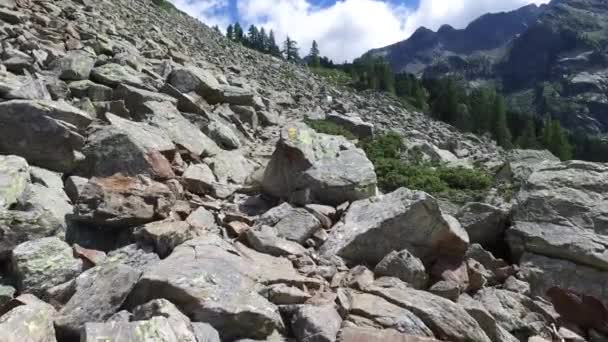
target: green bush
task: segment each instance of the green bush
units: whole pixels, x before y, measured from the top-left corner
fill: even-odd
[[[317,132],[325,134],[333,135],[342,136],[350,140],[355,140],[356,136],[351,132],[345,128],[335,123],[325,120],[312,120],[308,119],[304,121],[306,124]]]
[[[461,167],[453,168],[442,166],[436,167],[422,163],[420,158],[417,162],[409,163],[401,160],[400,156],[405,147],[401,137],[396,133],[390,133],[362,141],[360,145],[374,165],[378,179],[379,187],[386,192],[393,191],[401,187],[406,187],[413,190],[420,190],[435,195],[440,195],[451,198],[459,198],[469,196],[477,196],[492,185],[492,178],[482,170]]]
[[[492,178],[486,173],[477,169],[469,169],[462,167],[453,168],[445,167],[439,167],[436,172],[441,180],[446,183],[449,188],[461,190],[484,190],[488,188],[492,185]]]
[[[396,133],[392,132],[384,135],[373,138],[367,138],[360,143],[360,147],[365,151],[369,159],[373,162],[377,160],[388,158],[399,159],[402,152],[405,148],[401,136]]]

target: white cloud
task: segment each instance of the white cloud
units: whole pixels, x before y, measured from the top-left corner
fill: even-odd
[[[170,0],[176,7],[190,15],[199,19],[206,24],[210,26],[218,25],[219,27],[224,28],[230,23],[228,12],[229,4],[229,0]]]
[[[288,34],[299,43],[302,55],[306,55],[313,40],[317,40],[322,53],[339,62],[357,57],[370,49],[385,46],[406,39],[421,25],[435,30],[443,24],[449,24],[460,29],[483,13],[512,10],[533,2],[540,4],[550,0],[420,0],[420,5],[415,9],[381,0],[338,0],[333,6],[317,7],[311,4],[310,0],[237,0],[238,13],[241,21],[274,30],[279,40],[283,39]],[[206,17],[212,23],[225,22],[222,16],[212,16],[217,13],[218,3],[225,3],[227,0],[175,0],[176,4],[188,2],[190,7],[205,15],[198,15],[204,22]],[[182,7],[191,14],[195,14]]]

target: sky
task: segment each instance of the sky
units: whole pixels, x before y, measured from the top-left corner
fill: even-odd
[[[408,38],[418,27],[423,26],[435,30],[445,23],[457,28],[462,28],[479,16],[486,13],[513,10],[531,3],[542,4],[550,0],[170,0],[179,8],[210,26],[218,25],[223,31],[228,24],[238,21],[246,28],[252,24],[275,32],[277,40],[281,41],[288,35],[298,42],[301,55],[307,55],[313,40],[318,42],[321,53],[338,62],[357,58],[370,49],[382,47]]]

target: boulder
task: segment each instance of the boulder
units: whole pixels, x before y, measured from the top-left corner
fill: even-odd
[[[168,83],[170,84],[182,93],[188,93],[194,91],[196,91],[207,98],[218,98],[220,93],[220,84],[210,71],[191,66],[173,69],[168,79]]]
[[[168,95],[135,87],[124,84],[120,84],[113,92],[113,96],[114,100],[123,100],[127,109],[129,110],[131,117],[140,120],[147,110],[142,106],[147,102],[165,102],[170,103],[174,108],[177,103],[176,99]]]
[[[87,323],[85,325],[81,334],[80,342],[96,342],[105,340],[116,341],[143,342],[153,341],[158,342],[181,342],[173,329],[171,322],[166,317],[158,316],[149,320],[130,322]]]
[[[413,255],[421,259],[426,265],[442,256],[453,258],[461,258],[465,253],[468,246],[468,235],[454,218],[442,214],[436,200],[426,193],[401,188],[380,198],[357,201],[352,204],[343,219],[343,224],[333,228],[330,233],[329,238],[319,251],[326,256],[338,255],[354,263],[362,263],[377,264],[389,253],[406,249]]]
[[[204,195],[211,192],[213,188],[213,184],[217,182],[215,175],[209,166],[205,164],[191,164],[184,172],[182,176],[182,181],[186,189],[196,194]]]
[[[545,315],[542,310],[533,300],[526,296],[506,290],[491,288],[485,288],[478,292],[474,298],[483,305],[490,314],[496,319],[497,323],[520,340],[524,340],[535,335],[540,334],[543,329],[551,323],[553,323],[552,318]]]
[[[295,336],[298,341],[315,342],[334,342],[342,322],[342,318],[332,305],[315,306],[313,305],[299,305],[294,311],[290,321],[292,330]]]
[[[44,302],[32,295],[25,294],[15,299],[9,304],[12,308],[0,317],[0,330],[2,333],[2,340],[9,342],[17,341],[38,342],[56,342],[55,332],[53,321],[56,311],[51,305]]]
[[[326,116],[326,120],[333,122],[338,125],[342,126],[354,134],[357,138],[362,139],[373,137],[374,133],[374,126],[370,123],[363,121],[360,117],[355,114],[350,114],[344,115],[336,112],[332,112]]]
[[[12,250],[21,243],[42,238],[54,236],[58,236],[64,231],[63,220],[59,221],[52,213],[45,211],[10,211],[0,210],[0,235],[2,238],[0,241],[0,260],[7,258]]]
[[[201,235],[201,231],[193,227],[188,222],[169,219],[166,220],[149,223],[137,228],[134,233],[135,240],[142,243],[148,243],[153,245],[157,254],[162,258],[167,257],[175,247],[186,241]]]
[[[457,301],[467,312],[470,315],[474,318],[490,338],[492,341],[499,342],[517,342],[519,340],[500,325],[489,311],[485,308],[483,304],[475,300],[467,294],[461,294]]]
[[[82,260],[73,257],[72,247],[56,237],[49,237],[36,240],[25,242],[14,248],[11,255],[12,271],[16,277],[18,290],[23,293],[42,294],[45,290],[57,285],[61,284],[76,277],[82,270]]]
[[[298,123],[289,125],[282,129],[280,139],[276,145],[276,149],[264,173],[263,186],[265,192],[276,197],[283,198],[302,204],[315,203],[319,204],[338,205],[345,202],[367,198],[375,195],[377,181],[373,166],[363,151],[344,138],[317,133],[306,125]]]
[[[159,256],[150,248],[146,246],[140,246],[136,244],[131,244],[114,250],[108,253],[104,264],[123,264],[131,267],[135,269],[144,271],[153,266],[160,261]]]
[[[131,67],[114,63],[109,63],[94,68],[91,73],[91,79],[94,81],[114,88],[122,84],[138,87],[144,87],[144,81],[142,75]]]
[[[197,342],[197,338],[194,333],[192,325],[189,318],[179,311],[179,309],[172,303],[164,299],[156,299],[139,306],[133,309],[132,321],[138,321],[149,320],[155,317],[165,317],[170,322],[171,327],[179,341],[188,342]],[[207,326],[214,330],[213,328],[208,325]]]
[[[368,287],[367,291],[385,299],[394,304],[404,308],[410,311],[422,320],[423,323],[431,329],[436,337],[443,340],[458,341],[479,341],[487,342],[491,341],[490,339],[476,321],[466,311],[463,307],[451,301],[420,290],[416,290],[399,281],[394,278],[381,278],[375,282],[372,286]]]
[[[176,147],[168,136],[162,131],[155,127],[142,123],[133,122],[108,113],[107,117],[112,125],[100,127],[89,135],[87,144],[83,151],[86,156],[86,160],[81,167],[84,174],[91,176],[111,176],[118,173],[128,176],[133,176],[143,174],[158,178],[170,178],[174,177],[170,162],[160,153],[167,153],[175,151]]]
[[[531,174],[517,196],[518,203],[513,213],[513,225],[507,232],[507,241],[514,257],[518,258],[527,253],[545,256],[554,260],[555,266],[545,262],[535,267],[548,267],[551,273],[560,267],[562,272],[559,277],[565,281],[579,279],[571,284],[581,286],[573,290],[584,292],[590,287],[582,280],[592,278],[594,272],[583,274],[583,270],[593,269],[599,272],[608,272],[608,237],[603,233],[608,226],[608,208],[605,204],[605,195],[608,191],[608,165],[573,161],[541,167]],[[580,270],[570,267],[564,267],[568,262],[580,265]],[[538,289],[534,288],[537,283],[532,281],[532,293],[540,293]],[[528,260],[528,267],[535,268],[532,264]]]
[[[74,208],[73,220],[97,225],[101,227],[124,229],[154,221],[162,211],[166,211],[175,201],[175,195],[167,186],[144,177],[127,177],[120,175],[105,178],[92,177],[83,190]]]
[[[312,214],[305,209],[301,208],[296,208],[292,210],[284,217],[274,225],[274,228],[277,232],[278,236],[297,243],[304,244],[317,230],[321,229],[321,222]]]
[[[424,265],[421,260],[414,256],[406,250],[401,250],[400,252],[394,251],[385,256],[375,267],[374,272],[378,277],[395,277],[409,284],[416,289],[425,289],[429,280]]]
[[[55,67],[59,74],[59,78],[67,81],[88,80],[91,72],[95,64],[95,57],[87,52],[82,50],[77,50],[73,51],[70,51],[63,57],[58,60]]]
[[[44,169],[39,167],[34,166],[30,168],[30,176],[33,183],[39,184],[48,188],[58,190],[63,190],[64,186],[62,178],[62,174]]]
[[[8,208],[17,202],[21,197],[25,191],[30,179],[30,169],[26,160],[17,156],[0,156],[0,210]]]
[[[259,252],[277,256],[302,255],[306,253],[306,249],[299,244],[280,237],[275,228],[267,226],[262,226],[255,229],[249,229],[244,234],[246,240],[249,246]]]
[[[206,322],[218,329],[223,340],[234,340],[240,338],[264,338],[276,330],[283,331],[284,327],[278,308],[257,293],[258,283],[273,283],[282,282],[294,284],[306,283],[312,287],[311,279],[300,277],[289,261],[257,253],[238,243],[234,245],[213,234],[206,236],[191,240],[177,247],[170,256],[145,272],[138,284],[131,294],[129,302],[131,306],[145,303],[159,295],[175,304],[182,312],[195,321]]]
[[[77,98],[88,98],[94,102],[111,101],[113,97],[113,89],[107,86],[95,83],[89,80],[78,81],[70,82],[68,85],[71,95]]]
[[[64,188],[65,192],[72,202],[72,203],[76,203],[86,185],[90,181],[86,178],[78,176],[70,176],[66,178],[64,184]]]
[[[296,287],[289,286],[284,284],[276,284],[268,287],[261,292],[267,297],[269,301],[277,305],[285,305],[302,304],[312,297],[311,295],[301,290]]]
[[[51,188],[38,184],[30,184],[25,194],[18,207],[21,210],[39,212],[46,212],[52,217],[54,221],[59,222],[63,227],[67,226],[66,220],[66,216],[73,212],[73,208],[68,197],[63,190],[63,188]]]
[[[143,104],[143,112],[147,123],[165,132],[172,140],[175,144],[183,147],[195,157],[206,157],[213,156],[219,153],[220,149],[213,140],[208,137],[193,124],[181,115],[174,105],[168,102],[147,102]]]
[[[63,340],[76,339],[80,336],[80,332],[86,322],[97,322],[104,321],[117,312],[132,289],[138,281],[141,271],[122,264],[109,264],[92,268],[78,276],[75,281],[75,290],[74,294],[60,312],[55,321],[58,336]]]
[[[205,163],[209,166],[217,178],[218,182],[222,184],[235,184],[239,185],[246,184],[255,170],[256,166],[253,161],[250,160],[244,156],[242,151],[236,150],[232,151],[223,151],[212,157],[205,159]]]
[[[202,207],[200,207],[195,210],[186,218],[186,222],[190,225],[195,229],[199,231],[203,231],[214,232],[217,228],[217,224],[213,213]]]
[[[525,253],[520,260],[520,274],[523,280],[530,284],[529,290],[533,296],[547,297],[547,291],[552,287],[557,286],[564,289],[575,289],[580,292],[599,298],[608,303],[608,284],[603,280],[608,278],[608,272],[585,266],[579,264],[574,262],[547,257],[531,253]]]
[[[0,103],[0,143],[0,153],[17,155],[25,158],[31,164],[43,167],[54,171],[65,172],[72,170],[78,161],[82,159],[81,151],[85,140],[81,133],[92,121],[91,117],[86,113],[65,103],[39,100],[14,100]]]
[[[395,342],[440,342],[437,339],[410,335],[408,334],[402,333],[393,329],[380,329],[365,327],[350,327],[350,326],[342,329],[339,334],[337,342],[365,342],[372,341]]]
[[[483,203],[472,202],[468,203],[459,210],[455,217],[458,219],[462,226],[468,233],[471,243],[478,243],[485,246],[494,246],[503,240],[505,229],[506,231],[509,212],[491,205]]]
[[[376,324],[385,328],[394,329],[401,332],[417,336],[434,337],[433,332],[413,313],[409,310],[394,304],[380,297],[370,294],[362,293],[358,293],[354,291],[348,291],[348,299],[347,310],[349,314],[366,318],[371,320]]]
[[[534,171],[552,164],[556,164],[560,162],[560,160],[550,152],[546,150],[520,150],[516,149],[508,152],[507,156],[507,160],[505,164],[499,172],[497,178],[508,180],[512,180],[520,183],[525,182]]]

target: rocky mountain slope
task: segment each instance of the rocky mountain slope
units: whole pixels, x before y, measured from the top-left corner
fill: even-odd
[[[199,22],[156,0],[71,1],[0,0],[0,324],[0,341],[176,341],[518,341],[606,339],[607,261],[608,165],[578,162],[561,163],[545,151],[504,151],[487,139],[458,133],[453,128],[403,108],[397,100],[377,94],[356,93],[336,87],[303,68],[235,45]],[[363,138],[391,130],[399,132],[407,147],[404,158],[414,151],[440,163],[481,167],[496,175],[495,188],[479,201],[461,205],[404,187],[388,194],[379,194],[374,166],[354,141],[316,132],[302,122],[306,119],[329,119]]]
[[[560,120],[563,126],[588,133],[604,135],[608,130],[608,119],[606,115],[606,82],[608,27],[608,7],[604,0],[554,0],[547,5],[539,8],[528,6],[513,12],[482,16],[462,31],[444,27],[436,33],[425,29],[418,30],[410,39],[385,48],[370,51],[369,56],[387,56],[395,71],[407,71],[430,77],[439,77],[454,75],[465,78],[475,86],[486,84],[496,86],[508,96],[511,108],[524,113],[548,114]]]

